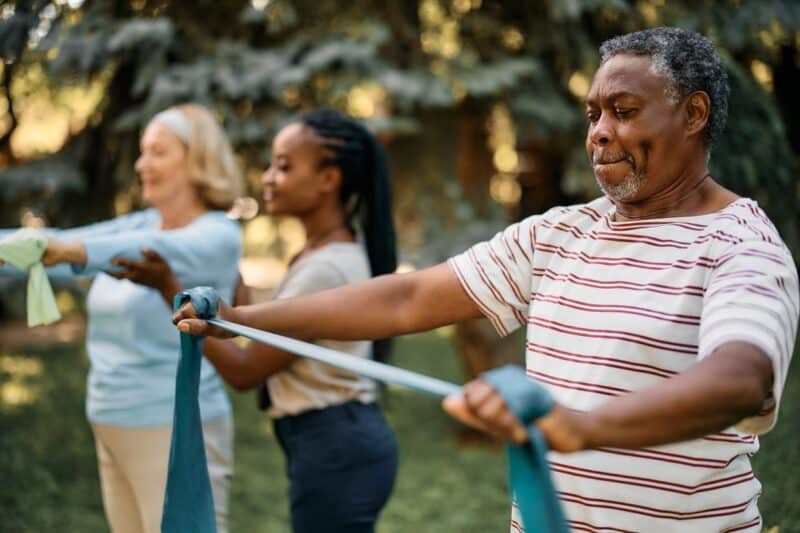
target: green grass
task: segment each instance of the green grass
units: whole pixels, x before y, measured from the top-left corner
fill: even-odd
[[[62,345],[57,347],[22,349],[0,354],[0,388],[12,383],[39,394],[33,404],[12,406],[0,401],[0,532],[45,532],[79,533],[108,531],[104,521],[91,432],[84,415],[86,356],[81,345]],[[455,445],[458,426],[443,414],[436,399],[393,388],[386,397],[385,413],[398,435],[400,450],[400,468],[394,494],[383,515],[378,533],[421,531],[460,532],[502,531],[507,528],[508,506],[505,484],[505,464],[501,451],[473,446],[462,450]],[[275,533],[288,531],[288,505],[284,460],[265,415],[256,408],[254,393],[231,393],[236,417],[235,472],[231,495],[230,528],[233,533]],[[449,379],[461,381],[457,363],[448,340],[431,333],[401,339],[397,346],[397,364]],[[20,361],[42,363],[42,374],[23,376],[19,369],[8,372],[9,355],[18,367]]]
[[[80,345],[62,345],[55,347],[22,349],[0,355],[0,532],[108,532],[103,517],[92,438],[84,416],[83,397],[85,390],[86,355]],[[386,407],[387,416],[398,435],[401,455],[400,470],[395,492],[381,519],[379,533],[424,532],[457,533],[507,531],[508,508],[504,459],[498,449],[456,446],[457,425],[442,414],[435,399],[392,388]],[[265,415],[256,409],[254,395],[231,393],[236,415],[236,464],[231,496],[230,523],[232,533],[275,533],[289,531],[284,462]],[[794,363],[782,403],[778,428],[762,439],[762,448],[754,461],[757,474],[765,486],[760,505],[767,527],[778,526],[780,533],[800,531],[800,364]],[[460,380],[459,369],[448,340],[431,333],[407,337],[398,341],[395,362],[400,365],[451,380]],[[2,400],[12,385],[39,394],[35,403],[13,406]],[[27,362],[40,362],[43,371],[37,374]]]

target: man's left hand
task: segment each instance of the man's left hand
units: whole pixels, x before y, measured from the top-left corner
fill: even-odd
[[[501,440],[521,444],[527,442],[528,434],[524,425],[508,408],[502,396],[488,382],[478,379],[464,385],[462,394],[447,397],[443,402],[443,407],[446,412],[463,423],[474,428],[492,435]],[[572,452],[585,449],[587,444],[587,415],[555,404],[549,413],[534,422],[543,434],[551,450],[562,452]]]

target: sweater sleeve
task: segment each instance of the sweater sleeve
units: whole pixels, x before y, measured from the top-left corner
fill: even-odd
[[[121,257],[138,260],[142,259],[141,248],[152,249],[166,260],[183,286],[190,287],[209,283],[213,279],[218,257],[239,257],[241,253],[241,232],[237,223],[228,219],[221,213],[209,213],[192,223],[179,229],[164,231],[152,229],[128,231],[116,233],[85,237],[81,239],[86,249],[87,261],[83,267],[73,266],[75,273],[90,276],[102,271],[114,271],[119,269],[111,262],[116,258]]]
[[[46,235],[64,241],[72,241],[113,235],[153,226],[158,218],[157,212],[153,209],[148,209],[113,218],[109,220],[68,229],[46,228],[42,230]],[[74,278],[78,271],[68,264],[60,264],[45,269],[50,280],[62,280]],[[24,275],[23,271],[7,264],[0,267],[0,275],[18,277]],[[20,228],[11,228],[9,229],[0,229],[0,238],[15,232]]]

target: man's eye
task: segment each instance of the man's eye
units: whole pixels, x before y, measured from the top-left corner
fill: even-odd
[[[627,117],[631,115],[634,111],[634,109],[615,109],[615,113],[620,117]]]
[[[594,123],[598,121],[600,117],[600,113],[596,112],[588,112],[587,115],[588,120],[592,123]]]

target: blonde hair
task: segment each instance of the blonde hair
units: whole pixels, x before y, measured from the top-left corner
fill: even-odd
[[[187,144],[187,165],[191,183],[195,186],[201,200],[209,209],[228,210],[243,193],[243,178],[231,146],[222,127],[209,110],[197,104],[181,104],[167,109],[178,111],[185,117],[189,127],[189,136]]]

